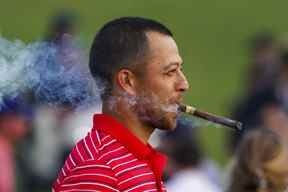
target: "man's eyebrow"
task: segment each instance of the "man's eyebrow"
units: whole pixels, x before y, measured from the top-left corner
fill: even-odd
[[[169,69],[170,68],[175,65],[178,66],[182,66],[182,63],[177,62],[173,62],[171,63],[170,63],[167,65],[163,67],[163,69],[164,71]]]

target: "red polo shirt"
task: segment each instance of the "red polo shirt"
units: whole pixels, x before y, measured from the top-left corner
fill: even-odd
[[[72,192],[81,191],[90,192],[94,191],[108,192],[112,191],[131,192],[139,192],[166,191],[162,181],[161,180],[163,169],[166,163],[166,157],[155,150],[149,145],[143,143],[118,121],[110,116],[97,113],[94,117],[94,123],[92,131],[83,139],[78,142],[68,157],[53,186],[54,192]]]

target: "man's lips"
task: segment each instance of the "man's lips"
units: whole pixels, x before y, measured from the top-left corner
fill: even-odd
[[[167,104],[163,103],[159,105],[162,110],[168,112],[173,113],[177,113],[175,114],[179,113],[179,106],[182,102],[183,98],[182,100],[182,96],[178,96],[167,100],[169,102],[165,103]]]
[[[170,113],[174,113],[178,114],[180,112],[179,109],[180,102],[173,102],[175,103],[165,104],[167,105],[162,105],[162,106],[161,108],[165,111]]]
[[[177,104],[180,105],[183,101],[183,96],[181,95],[177,96],[176,96],[173,101]]]

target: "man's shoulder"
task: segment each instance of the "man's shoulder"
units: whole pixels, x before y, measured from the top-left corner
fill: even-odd
[[[67,187],[69,188],[73,186],[71,184],[79,186],[86,185],[95,185],[95,183],[105,183],[108,185],[105,187],[114,185],[117,180],[113,171],[110,165],[102,159],[99,159],[103,153],[102,151],[105,149],[105,146],[109,146],[109,141],[113,138],[105,134],[95,130],[90,132],[82,139],[76,144],[67,158],[64,165],[60,171],[58,177],[53,186],[53,187],[57,192],[59,188]]]
[[[95,164],[96,163],[100,163],[109,165],[113,161],[115,161],[123,156],[131,154],[122,143],[120,143],[117,139],[110,135],[98,130],[94,129],[90,132],[82,139],[75,145],[66,161],[72,167],[73,167],[87,163]]]
[[[79,189],[84,190],[88,190],[97,189],[101,191],[118,191],[116,188],[116,184],[118,181],[111,167],[105,163],[99,160],[95,159],[96,160],[87,160],[77,164],[68,172],[63,175],[63,171],[67,170],[66,164],[62,169],[60,175],[53,185],[54,192],[65,190]]]

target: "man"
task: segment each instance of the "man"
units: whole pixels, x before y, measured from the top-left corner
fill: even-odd
[[[105,88],[102,95],[103,105],[103,114],[95,114],[94,119],[94,125],[92,131],[82,140],[78,143],[69,156],[60,172],[59,177],[53,186],[54,192],[71,191],[145,191],[166,191],[161,180],[163,168],[165,164],[165,157],[150,146],[148,140],[154,129],[172,130],[176,127],[177,107],[181,101],[183,93],[190,87],[182,71],[182,61],[176,44],[169,29],[157,22],[149,19],[134,17],[125,17],[108,22],[99,32],[94,40],[90,54],[90,69],[94,78],[104,84]]]

